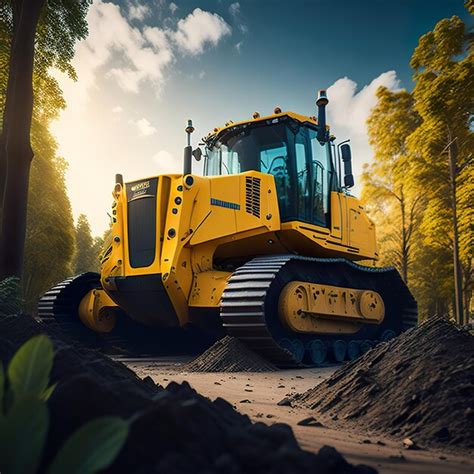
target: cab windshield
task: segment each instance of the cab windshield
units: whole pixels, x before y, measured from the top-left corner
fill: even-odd
[[[292,120],[275,122],[271,121],[234,128],[220,136],[218,140],[207,148],[204,173],[207,176],[235,174],[253,170],[274,175],[279,200],[280,216],[283,221],[300,220],[321,225],[328,225],[329,202],[329,192],[338,185],[331,157],[330,145],[326,143],[321,145],[317,138],[317,129],[310,126],[302,125]]]

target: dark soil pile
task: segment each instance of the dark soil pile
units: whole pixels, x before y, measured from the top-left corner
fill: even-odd
[[[313,409],[323,416],[333,420],[351,420],[360,428],[401,438],[410,437],[421,445],[468,449],[474,447],[474,337],[444,319],[432,319],[386,343],[380,344],[359,359],[345,365],[324,382],[302,394],[295,395],[290,402],[294,405],[301,405]]]
[[[107,472],[120,473],[150,473],[157,472],[170,474],[195,473],[293,473],[310,472],[316,474],[373,474],[375,470],[365,466],[351,466],[334,448],[324,447],[316,454],[303,451],[298,445],[291,430],[287,425],[277,424],[270,426],[260,423],[253,424],[248,417],[240,414],[226,401],[219,398],[213,402],[195,392],[187,383],[180,384],[172,383],[166,388],[155,385],[149,377],[141,381],[131,370],[101,354],[64,340],[59,332],[48,327],[47,331],[54,341],[56,352],[52,381],[60,382],[49,401],[51,421],[43,468],[48,465],[54,454],[70,434],[87,421],[102,415],[117,415],[131,419],[131,430],[127,441],[119,456]],[[46,328],[27,316],[0,318],[0,357],[6,363],[20,345],[30,337],[41,332],[46,332]]]
[[[218,341],[206,351],[188,364],[181,368],[180,370],[188,372],[261,372],[276,371],[277,369],[274,365],[264,359],[249,348],[237,339],[226,335],[224,338]]]

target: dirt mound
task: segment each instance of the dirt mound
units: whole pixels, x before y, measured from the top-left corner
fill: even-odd
[[[379,432],[400,438],[409,437],[424,445],[469,449],[474,447],[474,337],[443,319],[432,319],[410,330],[393,340],[380,344],[356,361],[346,364],[328,379],[316,387],[293,397],[290,403],[311,408],[330,420],[351,420],[357,424],[357,428]]]
[[[58,331],[46,328],[27,316],[0,318],[0,356],[5,363],[20,345],[30,337],[41,332],[49,332],[57,349],[51,381],[59,383],[48,403],[51,417],[43,471],[65,439],[82,424],[100,415],[118,415],[131,420],[130,435],[118,458],[107,472],[120,473],[142,473],[165,472],[170,474],[199,473],[292,473],[311,472],[317,474],[373,474],[375,470],[365,466],[351,466],[335,449],[325,446],[316,454],[303,451],[298,445],[289,426],[281,424],[269,426],[262,423],[252,423],[247,416],[241,415],[227,402],[220,398],[212,402],[194,391],[188,384],[171,383],[165,388],[155,385],[150,378],[141,380],[131,371],[101,354],[64,340]]]
[[[218,341],[205,352],[180,369],[187,372],[265,372],[278,370],[275,366],[261,357],[237,339],[226,335],[224,338]]]

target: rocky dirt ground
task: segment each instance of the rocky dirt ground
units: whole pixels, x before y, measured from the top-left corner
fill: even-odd
[[[133,419],[131,434],[118,459],[107,472],[232,473],[295,473],[308,472],[324,474],[420,473],[441,474],[474,472],[472,418],[474,349],[472,337],[443,322],[433,322],[410,331],[395,340],[379,345],[358,360],[339,366],[281,371],[270,365],[248,353],[233,339],[216,344],[195,360],[189,357],[161,357],[146,359],[111,358],[70,341],[53,327],[44,327],[25,315],[0,319],[0,358],[5,364],[20,344],[33,335],[46,331],[52,338],[57,351],[51,380],[60,382],[50,400],[51,428],[47,445],[45,463],[51,457],[65,438],[81,424],[98,415],[114,414]]]
[[[339,368],[338,366],[256,373],[244,372],[221,372],[205,373],[187,372],[191,357],[180,357],[146,361],[124,360],[127,366],[133,370],[141,377],[149,376],[156,382],[165,386],[172,381],[180,382],[187,381],[199,392],[212,400],[221,397],[227,400],[242,413],[247,415],[254,421],[259,421],[270,425],[276,423],[286,423],[291,426],[300,445],[308,451],[316,452],[324,445],[328,444],[335,447],[353,464],[365,464],[378,469],[380,473],[428,473],[432,474],[467,473],[472,474],[474,470],[474,460],[468,451],[461,453],[446,449],[407,449],[403,443],[404,437],[392,437],[380,435],[366,427],[360,429],[354,424],[336,427],[328,426],[326,420],[320,421],[311,409],[300,406],[289,406],[289,401],[293,395],[305,392],[330,378]]]

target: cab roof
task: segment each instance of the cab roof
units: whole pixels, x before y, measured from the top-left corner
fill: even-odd
[[[271,115],[261,116],[257,113],[255,113],[253,118],[237,122],[229,121],[222,127],[217,127],[205,137],[202,139],[206,143],[215,142],[223,132],[247,124],[252,124],[271,120],[278,118],[288,117],[303,124],[305,123],[309,123],[313,125],[319,125],[315,116],[306,116],[290,111],[282,111]],[[329,126],[325,127],[329,130]]]

